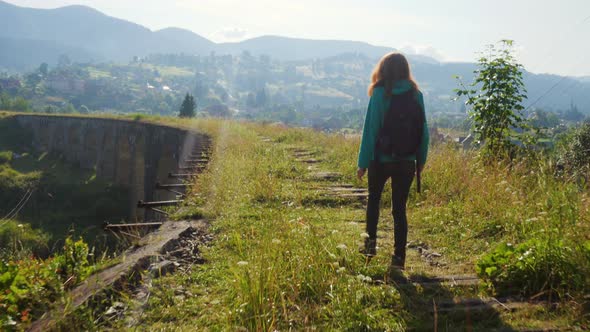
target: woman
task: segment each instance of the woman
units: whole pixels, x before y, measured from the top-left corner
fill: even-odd
[[[368,257],[373,257],[376,253],[377,226],[379,217],[379,208],[382,191],[387,180],[391,177],[392,191],[392,211],[394,222],[394,254],[392,258],[392,267],[403,269],[405,264],[407,233],[406,205],[411,184],[416,170],[421,171],[425,164],[428,150],[429,138],[428,129],[425,119],[423,96],[412,76],[407,59],[402,54],[394,52],[386,55],[382,58],[373,71],[369,92],[370,100],[365,120],[358,161],[357,177],[361,180],[368,168],[368,177],[369,197],[366,214],[366,231],[369,235],[361,252]],[[395,96],[408,95],[413,94],[413,102],[419,106],[422,113],[421,118],[424,123],[416,143],[418,147],[413,153],[397,157],[386,155],[376,148],[380,133],[387,112],[407,112],[400,107],[396,108],[394,103],[390,111],[390,103]]]

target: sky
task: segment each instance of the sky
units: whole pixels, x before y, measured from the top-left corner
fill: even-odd
[[[517,59],[531,72],[590,77],[590,0],[417,0],[193,0],[6,0],[16,5],[38,8],[55,8],[60,6],[77,4],[90,6],[108,15],[134,22],[155,30],[172,26],[187,29],[216,42],[237,41],[263,35],[276,35],[301,38],[349,40],[364,41],[375,45],[393,47],[407,53],[417,53],[432,56],[443,61],[464,61],[475,62],[479,53],[488,45],[503,39],[515,40]]]

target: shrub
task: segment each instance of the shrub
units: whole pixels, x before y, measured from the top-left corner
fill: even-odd
[[[53,259],[44,260],[30,259],[7,262],[0,262],[0,327],[16,328],[19,324],[26,324],[39,316],[48,309],[50,304],[55,300],[57,295],[63,293],[62,282],[56,272],[56,261]]]
[[[64,250],[63,254],[57,257],[56,259],[58,266],[58,272],[66,283],[66,286],[74,285],[89,275],[91,271],[88,261],[89,247],[82,239],[75,241],[69,236],[65,241]]]
[[[565,137],[561,141],[558,148],[558,157],[560,162],[568,173],[577,176],[587,176],[590,166],[590,123],[586,123],[581,126],[573,130]]]
[[[461,83],[462,88],[455,90],[458,97],[467,96],[466,105],[470,106],[469,116],[473,123],[473,130],[477,142],[483,145],[483,152],[486,156],[495,157],[504,156],[515,148],[512,141],[519,138],[514,129],[526,129],[525,120],[522,115],[523,108],[522,103],[526,96],[526,91],[522,78],[522,65],[517,62],[512,51],[513,42],[509,40],[501,40],[500,50],[494,45],[490,45],[479,60],[479,69],[474,72],[476,75],[475,80],[468,88]]]
[[[81,240],[75,241],[70,237],[65,240],[64,253],[45,260],[30,258],[20,260],[0,261],[0,327],[18,330],[47,311],[56,300],[64,294],[66,288],[71,287],[82,280],[90,274],[91,268],[88,264],[88,245]]]
[[[476,265],[477,274],[485,281],[485,286],[498,295],[519,294],[523,296],[532,296],[540,294],[561,296],[570,291],[583,291],[587,286],[583,269],[588,267],[581,266],[576,256],[580,251],[574,249],[572,243],[567,243],[559,239],[545,239],[535,238],[515,246],[509,243],[503,243],[494,250],[481,258]],[[590,245],[585,244],[586,257],[590,252]]]
[[[22,258],[31,254],[42,255],[48,250],[48,244],[49,236],[45,233],[37,229],[33,229],[29,224],[21,224],[16,221],[10,220],[6,221],[0,221],[0,241],[3,245],[0,249],[0,258]]]
[[[4,151],[0,152],[0,164],[7,163],[11,161],[13,157],[13,153],[10,151]]]

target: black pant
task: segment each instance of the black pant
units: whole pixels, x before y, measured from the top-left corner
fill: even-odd
[[[369,168],[368,173],[369,198],[367,207],[366,218],[366,230],[370,239],[375,239],[377,234],[377,226],[379,218],[379,208],[381,197],[386,181],[391,177],[392,193],[392,211],[394,222],[394,255],[398,257],[403,261],[405,260],[408,227],[407,225],[406,206],[410,188],[415,172],[415,161],[399,161],[387,163],[372,162]]]

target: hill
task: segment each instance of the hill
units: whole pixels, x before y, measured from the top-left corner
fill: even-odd
[[[200,54],[208,54],[216,49],[216,44],[213,42],[191,31],[183,29],[171,27],[153,32],[156,42],[155,49],[148,51],[152,53],[158,52],[161,53],[177,53]],[[174,52],[169,51],[174,49]]]
[[[299,60],[317,58],[324,58],[340,54],[349,53],[360,53],[372,58],[377,58],[389,52],[394,51],[393,48],[375,46],[362,42],[349,41],[327,40],[314,40],[273,36],[263,36],[239,42],[219,44],[218,50],[222,53],[238,54],[242,51],[248,51],[254,54],[266,54],[282,60]]]
[[[367,182],[355,179],[359,136],[330,135],[306,129],[211,119],[148,118],[135,120],[196,128],[212,136],[207,167],[188,183],[194,186],[181,209],[171,216],[179,221],[205,217],[211,226],[206,242],[178,240],[187,251],[161,250],[170,268],[156,274],[158,263],[134,266],[134,277],[126,279],[125,287],[72,313],[72,306],[60,307],[72,294],[64,294],[63,280],[59,280],[55,299],[47,300],[45,287],[34,287],[57,274],[51,264],[40,273],[27,267],[30,260],[19,261],[0,271],[10,284],[12,274],[20,290],[33,300],[9,307],[8,315],[0,309],[0,323],[19,317],[16,327],[24,329],[47,310],[56,309],[51,316],[64,321],[56,330],[123,330],[137,327],[148,330],[265,331],[269,330],[392,331],[472,330],[477,331],[586,330],[588,325],[587,295],[589,288],[590,259],[588,190],[581,190],[577,181],[558,175],[551,156],[519,157],[510,163],[482,164],[475,151],[463,151],[444,143],[431,147],[420,196],[411,189],[407,213],[410,221],[405,272],[390,267],[393,244],[389,199],[383,199],[377,255],[368,261],[356,251],[363,241]],[[0,284],[0,299],[12,290]],[[31,259],[36,267],[50,264]],[[29,320],[19,319],[26,312]],[[389,186],[384,197],[391,195]]]
[[[366,93],[351,93],[351,88],[338,86],[351,80],[341,80],[352,68],[360,68],[353,76],[357,92],[363,90],[371,70],[377,58],[395,48],[375,46],[363,42],[330,40],[314,40],[274,36],[264,36],[234,43],[215,43],[193,32],[173,27],[155,31],[134,23],[108,16],[92,8],[83,6],[71,6],[54,9],[37,9],[20,7],[0,1],[0,70],[21,71],[36,69],[41,62],[56,64],[60,55],[65,54],[74,62],[113,62],[127,63],[135,56],[145,57],[151,54],[182,54],[208,56],[213,52],[219,55],[227,54],[238,55],[246,51],[254,56],[267,55],[273,59],[285,62],[301,62],[287,65],[296,72],[306,67],[312,70],[310,76],[314,80],[320,79],[325,81],[311,93],[321,96],[307,102],[321,105],[327,100],[331,106],[341,106],[353,99],[363,101]],[[452,78],[456,75],[463,76],[468,83],[475,68],[474,63],[444,63],[423,55],[409,55],[415,75],[426,92],[428,103],[443,111],[456,111],[457,105],[449,102],[458,83]],[[590,80],[586,78],[563,78],[553,75],[538,75],[526,73],[524,77],[530,103],[542,97],[537,106],[549,110],[566,110],[573,103],[583,112],[590,113],[590,101],[585,97],[590,89]],[[329,76],[318,77],[313,61],[321,60],[331,72]],[[248,83],[254,78],[246,72],[247,77],[243,78],[232,76],[235,80],[241,79]],[[343,61],[338,55],[351,55],[353,62]],[[297,83],[318,83],[305,81],[311,79],[299,77]],[[364,58],[360,67],[356,55]],[[557,81],[559,86],[553,87]]]
[[[199,35],[187,30],[176,28],[168,28],[154,32],[143,26],[124,20],[108,16],[92,8],[83,6],[70,6],[54,9],[39,9],[20,7],[0,1],[0,37],[9,38],[23,42],[36,41],[50,41],[64,46],[63,53],[67,54],[75,61],[86,60],[69,49],[83,49],[95,58],[117,61],[128,61],[134,56],[146,56],[152,53],[183,53],[209,55],[211,51],[234,54],[248,51],[255,55],[265,54],[283,60],[299,60],[336,55],[342,53],[359,52],[375,58],[393,49],[375,46],[363,42],[324,40],[311,40],[271,36],[260,37],[237,43],[216,44]],[[52,63],[56,61],[51,48],[38,43],[38,55],[45,62]],[[13,57],[0,63],[0,67],[13,67],[23,53],[14,51]],[[39,62],[26,62],[31,66],[37,66]]]
[[[107,16],[91,8],[82,6],[71,6],[54,9],[36,9],[19,7],[0,1],[0,37],[28,42],[33,41],[49,41],[66,46],[63,52],[69,56],[75,61],[80,61],[76,53],[69,54],[68,48],[81,49],[93,55],[94,58],[104,58],[108,60],[125,61],[139,52],[146,52],[154,47],[153,33],[149,29],[133,23]],[[53,63],[57,60],[51,57],[51,51],[44,47],[38,49],[39,56],[45,57],[45,62]],[[13,55],[15,59],[20,58],[23,54],[15,52]]]

